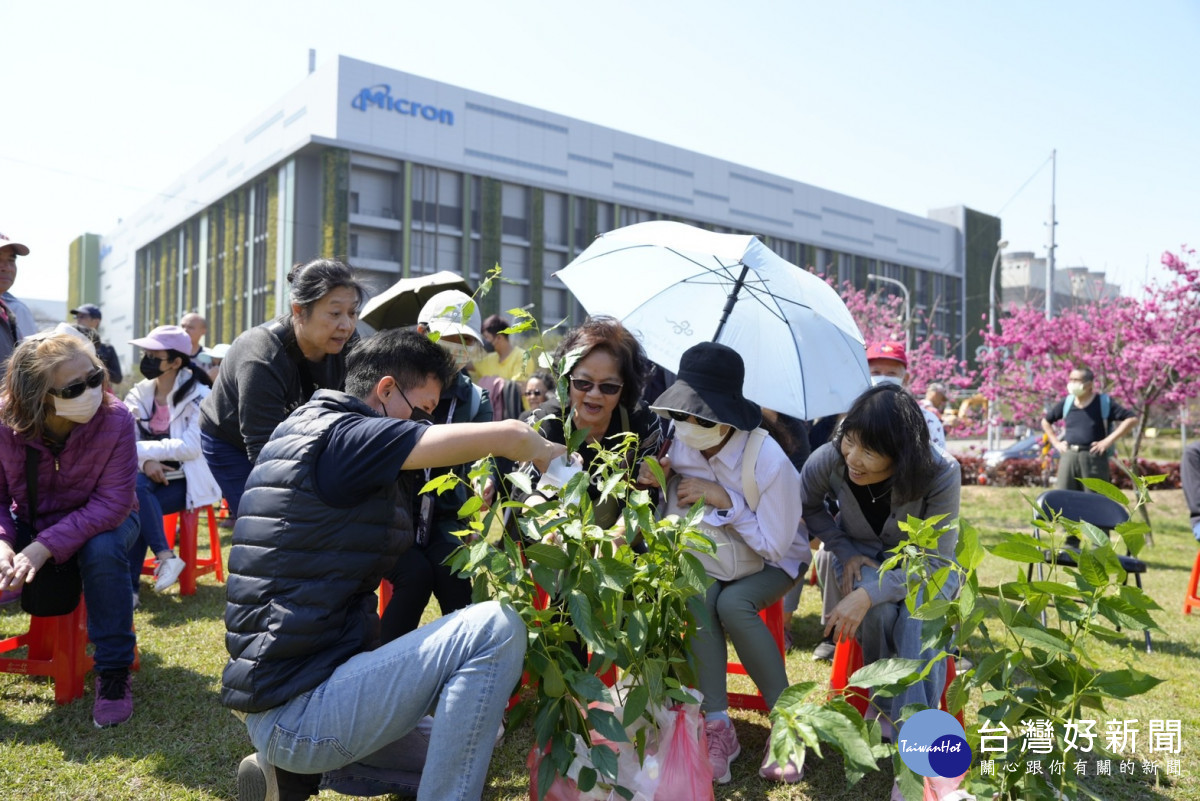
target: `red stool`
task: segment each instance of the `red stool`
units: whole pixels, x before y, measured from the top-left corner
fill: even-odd
[[[381,618],[390,601],[394,590],[392,583],[387,579],[382,579],[378,591],[379,602],[378,605],[378,613]]]
[[[1183,605],[1183,614],[1190,614],[1192,607],[1200,607],[1200,573],[1200,552],[1198,552],[1191,574]]]
[[[196,590],[196,580],[200,575],[215,573],[217,581],[223,582],[223,567],[219,533],[214,508],[210,505],[163,516],[163,523],[169,547],[175,548],[177,527],[179,531],[179,555],[187,564],[179,578],[180,595],[194,595]],[[209,557],[198,557],[198,534],[199,516],[201,512],[207,512],[209,535]],[[154,558],[144,560],[142,575],[153,575],[156,563]]]
[[[56,703],[62,705],[83,697],[86,673],[92,668],[92,658],[86,655],[87,635],[87,619],[85,605],[82,600],[71,614],[51,617],[31,617],[29,630],[24,634],[0,640],[0,654],[28,645],[27,658],[12,657],[0,658],[0,672],[51,677],[54,681]]]
[[[783,607],[782,598],[760,612],[759,616],[767,626],[779,649],[782,658],[786,651],[784,636]],[[727,693],[729,707],[743,709],[768,710],[760,691],[754,694],[740,693]],[[744,666],[737,662],[727,662],[727,674],[742,675],[748,675]]]
[[[831,689],[835,692],[843,694],[849,703],[862,714],[866,713],[869,703],[869,693],[863,688],[848,686],[849,679],[863,664],[862,648],[857,639],[852,638],[839,641],[835,650],[830,682]],[[947,656],[946,661],[946,678],[940,701],[940,709],[947,711],[946,691],[956,676],[956,662],[954,656]],[[964,716],[961,709],[955,716],[965,728]]]

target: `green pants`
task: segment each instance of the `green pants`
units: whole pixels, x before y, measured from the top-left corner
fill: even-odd
[[[797,581],[780,568],[767,565],[762,571],[732,582],[715,581],[708,589],[705,602],[712,622],[699,626],[693,641],[693,651],[698,663],[699,689],[704,697],[702,705],[703,712],[719,712],[728,709],[726,665],[728,660],[726,634],[732,640],[736,653],[770,709],[789,684],[783,658],[773,637],[758,613],[783,597]],[[802,566],[799,576],[804,577],[806,566]]]
[[[1055,488],[1070,490],[1085,490],[1084,486],[1076,479],[1083,478],[1094,478],[1111,481],[1111,473],[1107,454],[1094,455],[1088,451],[1077,451],[1069,450],[1060,455],[1059,465]]]

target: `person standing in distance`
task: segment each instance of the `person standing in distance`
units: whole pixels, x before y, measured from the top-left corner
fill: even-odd
[[[122,381],[123,375],[119,360],[115,350],[112,345],[102,342],[95,346],[97,355],[106,367],[111,383],[118,384]],[[101,309],[96,305],[88,303],[71,310],[70,314],[74,315],[77,324],[84,326],[98,332],[102,317]]]
[[[1087,491],[1078,478],[1094,478],[1111,481],[1109,458],[1114,443],[1133,428],[1137,421],[1135,414],[1106,395],[1095,391],[1093,370],[1080,366],[1070,370],[1067,387],[1068,395],[1049,410],[1043,419],[1041,425],[1050,442],[1061,454],[1056,483],[1056,489]],[[1052,425],[1061,420],[1064,424],[1063,436],[1059,437]]]

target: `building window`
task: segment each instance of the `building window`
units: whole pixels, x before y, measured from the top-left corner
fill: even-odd
[[[566,196],[558,193],[550,192],[544,192],[544,221],[545,243],[549,245],[566,245],[568,241],[568,226]]]
[[[530,228],[530,193],[528,187],[504,183],[501,190],[502,235],[528,241]]]

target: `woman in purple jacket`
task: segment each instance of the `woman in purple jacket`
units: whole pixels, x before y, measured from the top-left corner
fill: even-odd
[[[21,588],[26,582],[35,583],[39,572],[50,558],[59,563],[78,553],[97,677],[93,719],[97,727],[114,726],[132,717],[131,668],[135,652],[127,554],[139,530],[135,491],[138,466],[134,424],[128,409],[110,391],[106,370],[89,345],[67,333],[27,339],[13,352],[0,394],[0,505],[14,514],[0,514],[0,590]],[[26,459],[36,457],[36,508],[31,511]],[[16,552],[18,527],[33,535],[32,541]]]

